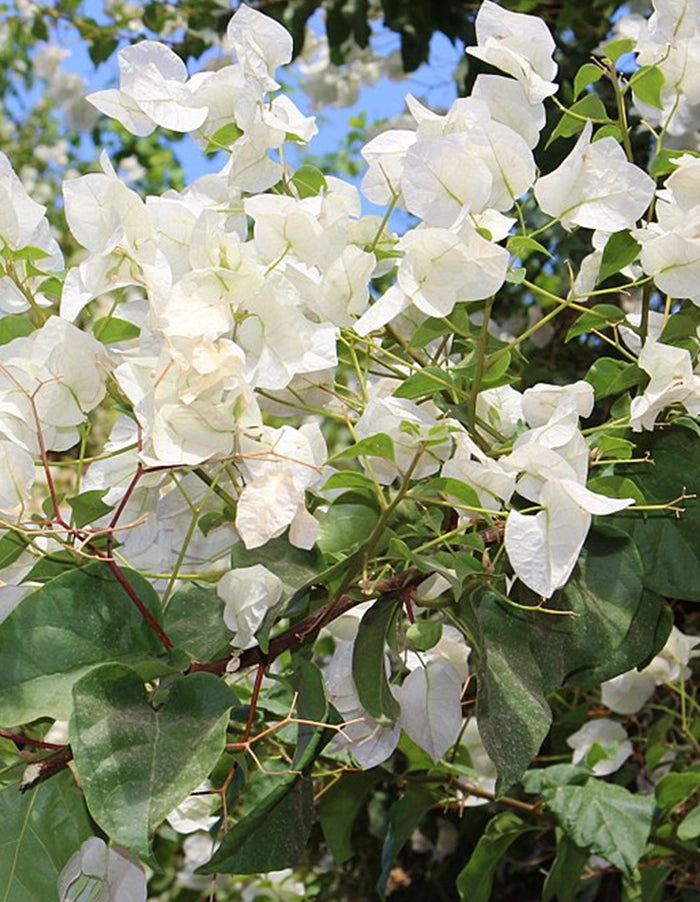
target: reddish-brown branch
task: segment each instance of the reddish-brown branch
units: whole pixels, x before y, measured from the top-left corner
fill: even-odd
[[[72,748],[68,745],[59,748],[44,758],[32,763],[37,772],[28,780],[23,781],[20,788],[22,792],[32,788],[50,777],[67,766],[73,757]]]
[[[56,750],[64,748],[64,744],[57,744],[33,739],[8,731],[0,729],[0,737],[5,738],[21,745],[29,745],[38,748]]]
[[[118,581],[149,625],[157,635],[164,647],[168,650],[172,649],[174,645],[155,618],[151,612],[140,598],[121,571],[114,560],[101,553],[102,558],[107,564]]]

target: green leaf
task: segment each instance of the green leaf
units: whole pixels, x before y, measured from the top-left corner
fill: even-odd
[[[670,149],[661,149],[652,160],[649,170],[651,176],[655,178],[659,178],[670,174],[675,171],[678,167],[677,159],[679,155],[678,150]],[[684,150],[684,154],[689,152]]]
[[[625,319],[625,314],[618,307],[608,304],[601,304],[593,307],[590,312],[581,314],[568,331],[565,339],[567,342],[576,337],[594,330],[603,330],[607,328],[611,325]]]
[[[637,70],[629,80],[629,84],[636,98],[644,103],[659,109],[663,109],[663,103],[661,97],[661,93],[665,83],[665,77],[663,71],[656,65],[642,67]]]
[[[228,150],[230,146],[236,142],[244,133],[236,123],[231,122],[218,129],[209,139],[204,151],[205,154],[210,154],[222,150]]]
[[[88,47],[88,52],[92,63],[96,66],[108,59],[118,47],[118,40],[103,31],[95,21],[94,26],[97,36],[90,41]]]
[[[621,270],[636,260],[639,254],[640,244],[625,230],[612,234],[606,243],[596,284],[601,284],[614,275],[619,274]],[[615,308],[618,314],[618,319],[624,319],[624,315],[619,308]]]
[[[328,459],[327,463],[332,463],[338,460],[345,459],[353,459],[363,456],[375,456],[394,461],[394,444],[392,439],[387,434],[381,433],[373,436],[369,436],[338,452]]]
[[[0,570],[9,566],[17,560],[27,547],[28,543],[26,538],[18,533],[8,531],[0,540]]]
[[[593,778],[582,786],[564,786],[544,795],[547,806],[571,840],[581,848],[588,848],[594,853],[602,856],[626,874],[630,875],[644,853],[651,827],[654,810],[654,798],[631,793],[623,787]]]
[[[454,477],[434,477],[421,484],[421,492],[427,495],[446,495],[450,496],[462,504],[472,508],[481,509],[481,502],[475,490],[467,483]]]
[[[379,513],[372,497],[365,493],[355,492],[347,492],[334,500],[322,520],[317,545],[324,555],[347,555],[364,544],[375,528],[379,520]]]
[[[545,699],[542,674],[537,659],[523,639],[523,626],[491,595],[481,600],[478,612],[478,618],[482,633],[482,643],[478,649],[477,682],[478,686],[476,714],[483,743],[498,772],[497,794],[501,794],[520,778],[538,751],[550,728],[551,712]]]
[[[164,630],[176,647],[186,652],[193,660],[206,661],[213,659],[227,646],[233,634],[226,626],[223,619],[224,603],[214,589],[190,584],[177,591],[171,598],[164,615]]]
[[[602,44],[601,49],[605,56],[613,62],[615,62],[624,54],[633,52],[635,48],[635,40],[631,38],[618,38]]]
[[[383,898],[385,894],[386,886],[392,866],[396,856],[425,815],[438,802],[439,797],[434,791],[424,786],[414,785],[407,788],[403,796],[391,806],[388,819],[388,828],[382,851],[382,869],[376,885],[377,893]]]
[[[534,829],[517,816],[511,812],[501,812],[489,822],[469,860],[458,876],[456,886],[461,901],[466,902],[489,902],[498,865],[506,852],[516,839],[528,831]]]
[[[697,807],[689,812],[683,820],[678,826],[676,836],[683,842],[689,842],[700,837],[700,807]]]
[[[589,857],[589,851],[578,847],[560,828],[557,832],[557,854],[543,885],[542,902],[548,902],[556,897],[559,902],[575,902],[580,876]]]
[[[85,492],[71,498],[66,499],[73,512],[73,522],[76,527],[80,528],[96,520],[110,512],[114,507],[103,502],[103,498],[107,494],[108,489],[101,490],[93,490]]]
[[[318,195],[323,191],[327,190],[327,182],[322,172],[316,167],[312,165],[306,164],[298,168],[292,177],[291,181],[297,189],[300,198],[304,198]]]
[[[596,94],[588,94],[570,106],[569,112],[565,112],[547,141],[547,147],[558,138],[563,137],[567,138],[576,135],[583,129],[587,119],[598,120],[608,120],[607,112],[603,103]]]
[[[303,852],[313,824],[313,792],[311,779],[307,776],[288,774],[279,777],[279,785],[267,796],[258,803],[252,811],[236,822],[224,837],[220,847],[209,862],[197,870],[198,874],[232,873],[239,874],[249,874],[273,871],[296,866]]]
[[[0,902],[57,902],[57,880],[60,872],[70,857],[93,832],[83,798],[70,771],[65,770],[23,793],[16,784],[0,790],[0,821],[2,828],[0,835]]]
[[[406,632],[406,637],[412,647],[418,651],[426,651],[433,647],[439,642],[442,635],[442,621],[418,620],[409,626]]]
[[[374,491],[374,484],[369,476],[361,472],[353,470],[344,470],[333,473],[323,485],[323,491],[334,489],[362,489]]]
[[[641,505],[645,505],[646,501],[640,490],[639,486],[627,477],[612,475],[605,475],[590,480],[587,487],[592,491],[613,498],[634,498],[636,503]]]
[[[354,823],[380,777],[379,771],[373,770],[347,773],[321,797],[318,814],[324,837],[330,848],[336,863],[341,864],[354,855],[351,839]]]
[[[552,259],[552,255],[544,245],[532,238],[525,236],[515,236],[510,236],[507,240],[506,246],[509,251],[516,256],[521,257],[524,252],[531,251],[541,253]]]
[[[597,401],[612,394],[620,393],[638,384],[645,376],[636,364],[606,357],[599,357],[591,366],[585,376],[585,380],[593,386]]]
[[[454,381],[451,375],[443,369],[433,366],[425,366],[418,372],[414,373],[404,380],[392,395],[398,398],[414,399],[421,397],[431,397],[444,391],[448,391],[454,387]]]
[[[160,641],[109,569],[98,563],[63,574],[25,598],[0,626],[0,713],[3,725],[14,726],[44,716],[67,720],[71,710],[71,690],[75,682],[91,667],[109,661],[138,661],[162,651]],[[132,571],[122,571],[139,597],[153,613],[158,609],[158,599],[151,585]]]
[[[583,90],[588,86],[598,81],[604,74],[604,70],[598,65],[594,63],[584,63],[576,73],[573,87],[575,99],[579,97]]]
[[[4,345],[18,337],[25,337],[34,331],[34,327],[31,322],[27,319],[25,314],[4,315],[0,320],[0,345]]]
[[[617,528],[625,531],[638,548],[643,565],[644,584],[651,590],[667,597],[700,602],[700,499],[686,499],[677,504],[685,510],[677,517],[672,511],[622,512],[605,519]],[[637,435],[635,457],[643,457],[647,452],[654,463],[619,466],[615,470],[637,484],[649,505],[666,504],[686,492],[697,492],[700,469],[700,443],[695,435],[680,426]]]
[[[140,328],[132,323],[114,316],[102,317],[96,320],[92,327],[94,336],[100,341],[105,344],[111,344],[136,338],[140,335]]]
[[[683,772],[665,774],[655,787],[655,793],[658,806],[661,810],[672,809],[684,802],[700,789],[700,771],[694,770],[690,770]]]
[[[529,634],[532,650],[547,647],[547,656],[541,656],[540,662],[548,691],[557,689],[564,683],[588,686],[607,680],[644,662],[664,645],[670,627],[667,611],[660,596],[643,590],[641,561],[635,547],[625,536],[607,526],[591,530],[572,578],[561,592],[558,603],[563,610],[572,610],[575,616],[556,616],[556,622],[536,614],[526,615],[532,624]]]
[[[362,707],[381,724],[393,723],[398,716],[400,708],[390,689],[386,674],[385,659],[385,647],[387,634],[393,627],[400,605],[399,601],[380,601],[374,603],[364,615],[360,623],[353,648],[353,678]]]
[[[147,701],[144,684],[136,672],[121,664],[106,664],[91,671],[73,686],[74,706],[69,731],[76,767],[84,788],[87,805],[93,818],[112,839],[152,863],[150,838],[153,831],[211,772],[225,747],[228,711],[236,699],[224,682],[211,674],[201,673],[175,678],[169,685],[167,699],[157,711]]]

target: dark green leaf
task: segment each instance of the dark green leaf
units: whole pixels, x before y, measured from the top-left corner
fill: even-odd
[[[27,722],[42,716],[66,720],[71,710],[71,690],[75,682],[91,667],[109,661],[135,661],[157,654],[162,648],[156,635],[108,568],[102,564],[91,564],[81,569],[63,574],[25,598],[0,626],[0,714],[3,724],[9,726]],[[135,573],[123,571],[138,596],[153,612],[157,611],[158,600],[151,585]]]
[[[143,858],[151,860],[150,838],[153,831],[211,772],[224,749],[229,709],[236,699],[223,681],[209,673],[196,673],[186,677],[177,677],[170,683],[167,698],[157,711],[147,701],[144,684],[135,671],[121,664],[107,664],[92,670],[73,686],[74,706],[69,731],[76,766],[84,787],[87,805],[94,819],[111,838]]]
[[[83,798],[70,771],[65,770],[22,794],[17,785],[6,786],[0,793],[0,876],[0,899],[4,902],[54,902],[57,898],[57,877],[70,857],[93,832]]]
[[[622,392],[638,384],[645,377],[643,372],[633,363],[629,363],[616,359],[605,357],[599,357],[591,366],[586,374],[585,378],[594,388],[596,400]]]
[[[118,40],[107,34],[100,29],[98,24],[94,23],[98,35],[91,40],[88,46],[88,52],[91,60],[95,66],[108,59],[118,47]]]
[[[112,506],[104,503],[103,499],[108,491],[107,489],[84,492],[72,498],[67,498],[67,503],[71,507],[73,514],[73,522],[76,527],[80,528],[96,520],[110,512],[113,508]]]
[[[391,869],[396,856],[425,815],[438,801],[439,797],[435,791],[423,786],[417,785],[408,787],[403,796],[391,806],[387,833],[382,850],[382,869],[376,887],[378,894],[383,898]]]
[[[261,564],[280,578],[285,588],[289,593],[293,593],[314,579],[323,570],[323,560],[317,549],[306,550],[293,547],[286,535],[267,542],[264,546],[253,549],[246,549],[241,542],[233,546],[232,553],[232,563],[234,568],[241,568]]]
[[[353,678],[362,707],[373,717],[381,723],[393,723],[399,714],[399,706],[390,689],[386,674],[385,659],[385,649],[387,633],[393,628],[398,611],[400,602],[376,601],[364,615],[360,623],[353,648]]]
[[[630,874],[644,853],[651,827],[654,810],[654,798],[631,793],[623,787],[592,778],[583,786],[563,786],[545,795],[547,806],[571,840],[581,848],[588,848],[594,853],[602,856],[626,874]]]
[[[490,821],[469,860],[457,878],[457,891],[462,902],[490,902],[496,870],[503,856],[515,840],[529,830],[533,829],[520,818],[511,812],[501,812]]]
[[[542,902],[548,902],[556,897],[559,902],[575,902],[580,875],[589,857],[589,851],[578,847],[566,834],[559,830],[557,830],[557,853],[552,866],[544,882],[542,898]]]
[[[454,387],[453,377],[446,371],[434,366],[425,366],[418,372],[414,373],[404,380],[394,393],[394,397],[412,399],[422,397],[430,397]]]
[[[11,532],[7,532],[0,540],[0,570],[8,567],[18,559],[26,548],[28,543],[25,537],[17,533]]]
[[[213,658],[227,646],[233,634],[225,625],[223,618],[224,603],[213,588],[205,588],[192,583],[177,591],[171,598],[164,615],[164,630],[176,647],[184,651],[194,660],[207,661]]]
[[[197,871],[202,874],[226,873],[249,874],[273,871],[295,866],[303,853],[313,822],[313,795],[312,782],[307,776],[287,774],[279,776],[279,785],[248,814],[236,822],[224,837],[220,847],[209,862]]]
[[[697,792],[700,792],[700,770],[691,770],[681,773],[671,773],[664,775],[655,787],[656,801],[661,810],[672,809],[685,801]]]
[[[549,730],[551,722],[551,712],[545,699],[542,674],[537,659],[523,639],[523,626],[492,597],[488,596],[481,601],[478,612],[483,641],[478,653],[477,682],[478,686],[476,714],[484,746],[498,770],[497,793],[501,793],[518,780],[537,753]]]
[[[353,847],[351,841],[352,831],[355,821],[380,777],[378,770],[370,770],[346,774],[321,797],[318,812],[319,818],[325,839],[329,846],[336,862],[341,864],[353,855]]]
[[[371,496],[358,492],[347,492],[335,499],[322,519],[317,545],[324,555],[347,555],[364,544],[375,528],[379,520],[379,513]]]
[[[627,532],[639,550],[644,570],[644,583],[651,590],[667,597],[696,601],[700,600],[700,499],[686,499],[676,504],[685,511],[677,517],[672,511],[622,512],[607,518],[615,527]],[[653,463],[635,464],[617,467],[617,472],[637,483],[649,505],[666,504],[678,498],[683,492],[697,493],[700,468],[700,441],[688,430],[676,426],[660,431],[641,433],[636,438],[635,457],[642,457],[649,452]]]

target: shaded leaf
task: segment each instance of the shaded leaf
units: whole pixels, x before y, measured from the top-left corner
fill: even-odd
[[[382,868],[376,887],[378,894],[383,898],[391,869],[396,856],[425,815],[438,801],[439,797],[435,792],[424,786],[409,786],[403,796],[391,806],[388,819],[388,828],[382,851]]]
[[[399,704],[392,693],[387,679],[385,661],[385,649],[387,634],[394,624],[401,602],[379,601],[374,603],[364,615],[360,623],[353,648],[353,678],[360,702],[370,715],[383,724],[393,723],[399,715]]]
[[[71,710],[71,690],[75,682],[91,667],[109,661],[139,661],[162,650],[159,640],[109,569],[103,564],[92,564],[63,574],[25,598],[0,626],[0,714],[3,724],[10,726],[30,721],[43,716],[67,720]],[[151,585],[135,573],[127,572],[126,576],[139,597],[153,613],[157,610],[158,600]]]
[[[648,796],[635,795],[620,786],[591,778],[584,786],[565,786],[545,794],[548,809],[554,814],[562,828],[577,846],[590,849],[593,853],[601,855],[626,874],[630,874],[644,853],[651,827],[654,810],[654,799]]]
[[[0,902],[52,902],[57,899],[57,878],[64,865],[85,839],[92,835],[93,831],[83,797],[70,771],[65,770],[23,794],[17,785],[11,785],[0,791],[0,821],[2,828],[0,835]]]
[[[219,848],[210,861],[198,869],[197,873],[204,874],[224,873],[249,874],[273,871],[295,866],[303,853],[313,822],[313,791],[311,778],[301,775],[287,774],[279,778],[279,785],[267,796],[259,802],[251,812],[235,823],[225,835]]]
[[[170,600],[164,615],[164,629],[176,648],[183,650],[194,660],[207,661],[212,659],[229,644],[234,633],[226,627],[223,617],[225,604],[213,588],[207,588],[194,584],[188,584],[176,592]]]
[[[121,664],[107,664],[89,671],[73,688],[75,704],[69,732],[76,766],[85,790],[86,802],[94,819],[111,838],[151,863],[150,838],[153,831],[174,808],[209,775],[224,749],[229,708],[236,700],[225,683],[211,674],[199,673],[173,679],[164,704],[155,711],[147,701],[144,684],[136,672]]]
[[[354,823],[380,777],[379,771],[372,770],[346,774],[321,797],[318,813],[325,840],[328,844],[336,862],[340,865],[354,854],[351,839]]]
[[[458,876],[456,884],[460,899],[464,902],[489,902],[496,870],[503,856],[515,840],[524,833],[533,829],[520,818],[511,812],[501,812],[489,822],[469,860]]]

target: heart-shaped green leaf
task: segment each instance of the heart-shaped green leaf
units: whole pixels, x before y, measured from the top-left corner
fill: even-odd
[[[93,669],[73,686],[74,711],[70,724],[70,738],[77,769],[84,787],[87,805],[93,817],[111,838],[143,858],[150,859],[150,836],[155,827],[210,774],[224,748],[229,709],[235,700],[229,688],[219,679],[205,672],[174,679],[165,703],[157,711],[148,703],[143,682],[136,672],[122,664],[107,664]]]
[[[25,723],[43,716],[66,720],[71,715],[71,687],[91,666],[121,660],[135,663],[162,650],[159,640],[109,569],[104,564],[96,563],[57,577],[24,599],[0,626],[0,725],[9,726]],[[158,600],[151,585],[135,573],[128,571],[124,574],[139,597],[153,613],[158,610]]]

